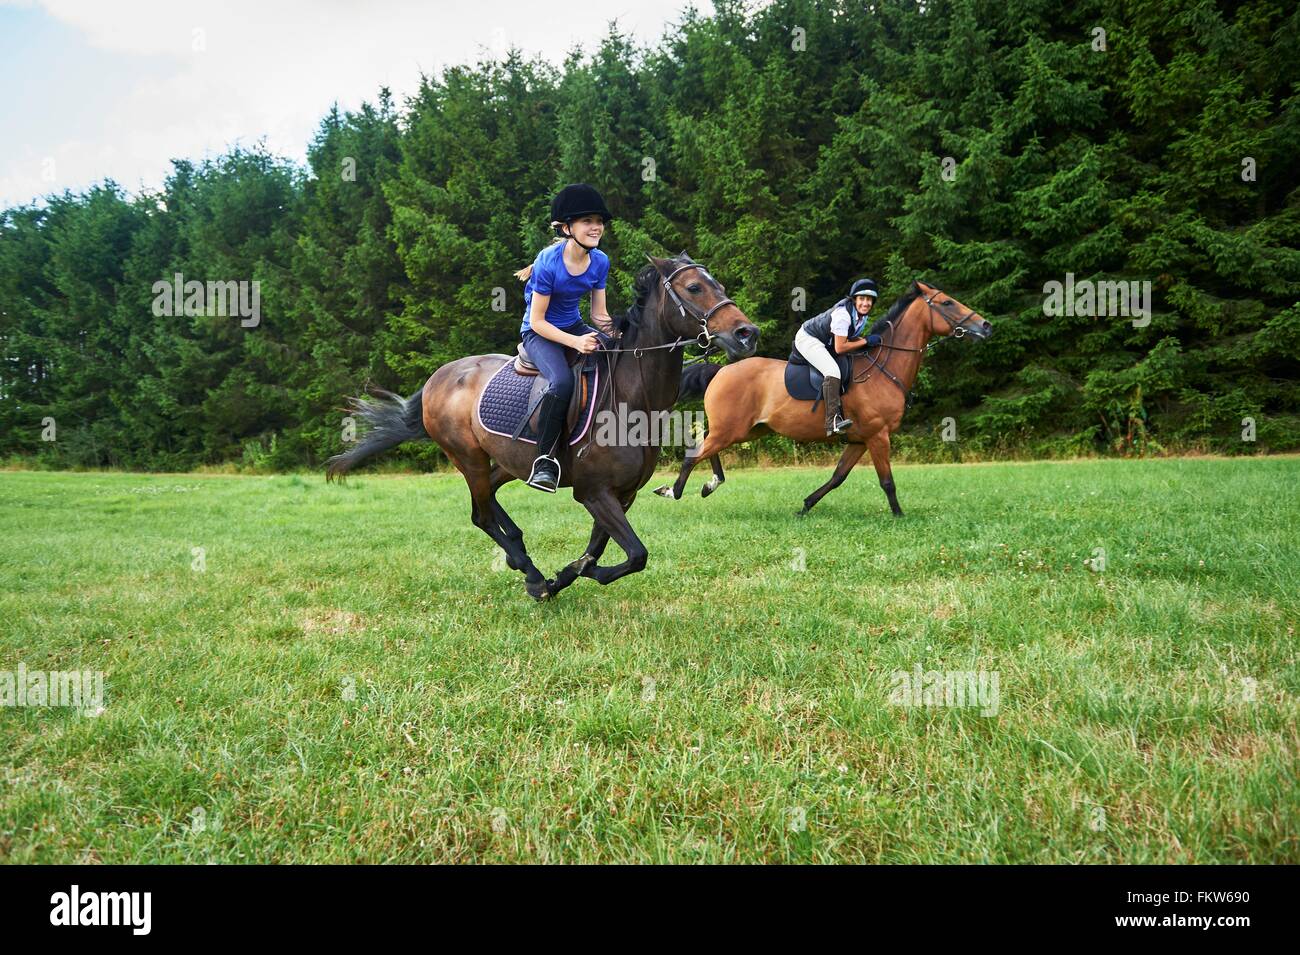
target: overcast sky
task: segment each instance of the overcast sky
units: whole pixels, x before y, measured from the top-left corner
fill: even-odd
[[[445,66],[501,55],[512,46],[558,63],[575,44],[591,53],[613,19],[642,45],[653,45],[677,21],[690,0],[610,0],[598,3],[547,3],[542,0],[462,0],[458,2],[395,0],[0,0],[0,132],[0,209],[111,177],[130,192],[161,186],[171,159],[216,156],[235,142],[250,144],[264,137],[271,150],[302,162],[309,139],[332,102],[353,110],[387,84],[399,101],[415,90],[421,72],[432,74]],[[702,13],[712,12],[711,0],[693,0]]]

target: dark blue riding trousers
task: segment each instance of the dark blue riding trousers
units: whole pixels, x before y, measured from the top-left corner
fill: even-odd
[[[541,336],[530,328],[523,332],[522,339],[529,356],[547,382],[547,393],[557,394],[566,408],[573,392],[573,378],[568,359],[577,351]],[[583,323],[564,329],[569,333],[580,337],[598,331]]]

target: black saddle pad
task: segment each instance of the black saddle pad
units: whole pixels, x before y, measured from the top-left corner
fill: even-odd
[[[820,400],[823,380],[824,376],[797,353],[792,353],[784,374],[784,380],[787,391],[792,398],[799,400]],[[841,394],[847,391],[852,379],[852,355],[835,354],[834,357],[840,370]]]
[[[535,445],[538,439],[532,420],[537,405],[548,384],[542,375],[521,376],[515,370],[515,360],[511,358],[494,374],[481,394],[477,406],[478,421],[486,431],[512,438],[526,415],[530,415],[530,421],[523,426],[518,439]],[[569,440],[570,445],[578,443],[590,428],[595,408],[595,399],[601,376],[599,363],[594,355],[590,355],[570,368],[575,377],[574,395],[571,400],[567,419],[571,426]],[[580,401],[583,406],[574,408]]]

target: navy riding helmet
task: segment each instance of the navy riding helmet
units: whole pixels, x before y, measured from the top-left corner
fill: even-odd
[[[858,295],[863,294],[868,295],[874,298],[878,298],[878,290],[876,282],[869,278],[860,278],[852,283],[848,297],[850,300]]]

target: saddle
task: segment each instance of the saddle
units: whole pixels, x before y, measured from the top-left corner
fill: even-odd
[[[784,375],[784,381],[788,394],[796,400],[814,400],[813,410],[815,411],[822,398],[822,384],[825,377],[801,355],[796,350],[792,350]],[[848,391],[852,378],[852,354],[832,354],[840,371],[841,395]]]
[[[520,342],[517,347],[517,353],[514,360],[515,373],[526,376],[535,376],[541,373],[530,357],[523,342]],[[571,367],[583,357],[580,353],[573,351],[568,356],[568,362]]]
[[[538,438],[538,407],[548,384],[528,357],[526,348],[521,342],[513,359],[508,358],[490,380],[480,395],[476,410],[480,425],[489,432],[536,445]],[[568,445],[577,444],[586,434],[592,423],[600,377],[598,352],[585,355],[575,352],[569,356],[570,372],[574,377],[573,394],[566,415],[566,433],[569,437]],[[602,345],[610,340],[601,333]]]

